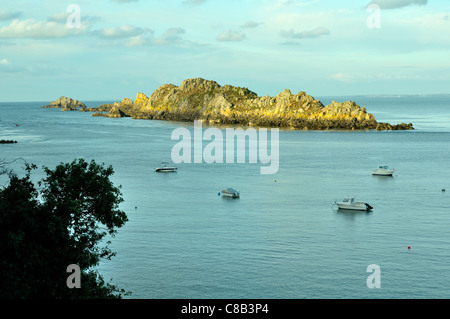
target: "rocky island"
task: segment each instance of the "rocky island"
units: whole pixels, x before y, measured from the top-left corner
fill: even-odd
[[[4,139],[0,140],[0,144],[15,144],[18,142],[14,140],[2,140]]]
[[[81,109],[82,110],[86,109],[86,105],[83,103],[77,100],[63,96],[58,99],[54,101],[53,101],[48,105],[41,107],[44,108],[61,108],[62,111],[73,111]]]
[[[51,107],[61,107],[83,111],[94,112],[93,116],[119,117],[130,117],[134,119],[148,119],[178,121],[188,121],[201,120],[209,124],[237,124],[245,126],[274,127],[283,127],[304,130],[329,130],[333,129],[354,130],[406,130],[413,129],[413,124],[393,124],[377,122],[373,114],[368,113],[366,109],[353,101],[339,102],[334,101],[326,107],[318,100],[302,91],[293,95],[290,90],[286,89],[274,97],[266,96],[261,97],[248,89],[229,85],[220,86],[217,82],[200,78],[184,80],[179,86],[171,84],[164,84],[154,91],[149,97],[142,93],[138,93],[134,101],[128,98],[113,104],[104,104],[96,108],[76,107],[78,101],[62,97],[58,100],[51,103]]]

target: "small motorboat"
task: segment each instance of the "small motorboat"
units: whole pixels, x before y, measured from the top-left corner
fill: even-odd
[[[373,209],[373,207],[367,203],[363,202],[355,202],[354,197],[347,197],[340,201],[336,201],[333,203],[337,205],[339,209],[350,210],[364,211],[368,211]]]
[[[221,191],[223,197],[238,198],[240,197],[240,193],[234,189],[229,187],[227,187],[227,188]]]
[[[378,169],[374,170],[373,170],[372,174],[374,175],[385,176],[392,176],[394,172],[394,169],[390,169],[388,166],[384,165],[379,165]]]
[[[177,172],[177,168],[176,167],[172,167],[166,166],[169,164],[166,162],[161,163],[163,164],[162,166],[155,169],[155,172]]]

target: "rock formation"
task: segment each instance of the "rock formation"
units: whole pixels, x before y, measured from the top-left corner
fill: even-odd
[[[112,109],[108,112],[109,113],[102,115],[106,117],[117,118],[127,117],[130,115],[128,115],[119,108],[120,107],[115,106],[111,108]]]
[[[62,111],[72,111],[80,109],[84,110],[85,108],[86,110],[86,105],[81,102],[77,100],[74,100],[70,98],[62,96],[58,99],[54,101],[50,102],[50,104],[42,107],[45,108],[61,108]]]
[[[2,140],[4,139],[0,140],[0,144],[14,144],[18,142],[14,140]]]
[[[412,124],[400,124],[378,123],[372,114],[368,113],[366,109],[352,101],[340,102],[334,101],[325,107],[320,101],[302,91],[292,95],[290,90],[286,89],[274,97],[266,96],[261,97],[248,89],[229,85],[220,86],[217,82],[198,78],[185,80],[178,86],[171,84],[164,84],[157,89],[149,96],[138,92],[135,101],[127,98],[113,104],[104,104],[97,108],[85,108],[81,110],[95,112],[92,116],[100,116],[119,117],[130,116],[136,119],[150,119],[180,121],[191,121],[199,119],[211,124],[237,124],[247,126],[278,127],[286,127],[294,129],[324,130],[329,129],[345,129],[358,130],[365,129],[388,130],[398,130],[413,129]]]

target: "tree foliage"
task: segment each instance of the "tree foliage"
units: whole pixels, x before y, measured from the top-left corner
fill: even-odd
[[[94,268],[103,259],[109,259],[115,255],[108,246],[110,242],[105,240],[107,235],[114,237],[118,228],[122,227],[128,219],[125,213],[119,209],[119,205],[123,200],[120,188],[113,185],[110,179],[114,172],[112,166],[106,167],[93,161],[89,163],[81,158],[70,163],[61,163],[54,170],[44,167],[46,177],[35,186],[31,179],[31,173],[35,165],[26,165],[26,175],[20,178],[13,173],[9,172],[9,184],[0,190],[0,298],[26,299],[35,298],[120,298],[129,293],[105,281]],[[81,288],[69,289],[65,280],[71,274],[66,272],[67,265],[77,264],[81,270]]]

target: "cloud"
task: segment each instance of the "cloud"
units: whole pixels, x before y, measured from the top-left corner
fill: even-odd
[[[182,35],[184,35],[186,31],[182,28],[170,28],[165,32],[164,32],[160,37],[155,40],[155,44],[170,44],[179,43],[183,41]]]
[[[346,83],[353,82],[354,78],[352,75],[343,73],[337,73],[330,76],[331,78],[340,82],[344,82]]]
[[[47,18],[47,21],[51,22],[66,23],[68,18],[71,14],[70,12],[63,12],[59,13],[56,13],[51,16]],[[100,16],[95,16],[83,15],[80,17],[81,23],[85,24],[88,23],[92,24],[101,20]]]
[[[138,47],[146,45],[151,43],[152,41],[152,40],[148,38],[141,35],[137,35],[139,36],[134,36],[128,39],[125,44],[128,47]]]
[[[414,67],[410,67],[406,66],[404,67],[400,67],[404,69],[404,72],[392,71],[385,71],[377,72],[379,71],[360,73],[351,74],[345,73],[338,73],[330,75],[329,78],[340,82],[347,83],[357,83],[369,81],[380,81],[413,80],[427,80],[439,78],[441,79],[445,79],[446,74],[442,77],[431,74],[421,74],[419,70]]]
[[[130,25],[124,25],[124,26],[109,28],[104,28],[100,30],[94,31],[94,35],[95,34],[102,38],[117,39],[121,39],[126,38],[135,37],[151,30],[137,27]]]
[[[146,30],[146,35],[143,34],[130,37],[125,44],[128,47],[137,47],[147,45],[174,45],[185,44],[188,42],[184,40],[183,36],[186,32],[186,30],[182,28],[177,28],[173,27],[175,28],[170,28],[158,37],[156,39],[154,36],[154,32],[150,30]]]
[[[322,0],[259,0],[263,3],[264,3],[268,4],[266,8],[266,10],[271,11],[281,9],[290,8],[288,9],[298,8],[298,9],[302,7],[314,5],[321,1]]]
[[[252,21],[248,21],[241,26],[243,28],[254,28],[258,27],[258,26],[263,24],[264,23],[260,23]]]
[[[15,19],[8,25],[0,28],[0,38],[3,39],[32,38],[37,39],[60,38],[73,36],[81,34],[86,31],[86,27],[82,25],[81,28],[70,28],[65,24],[52,21],[37,21],[33,19],[21,20]]]
[[[282,7],[289,6],[295,4],[295,1],[293,0],[267,0],[265,1],[271,4],[272,4],[271,9],[281,8]]]
[[[321,27],[315,29],[306,31],[296,32],[292,29],[288,30],[281,30],[280,32],[280,36],[284,38],[296,39],[313,38],[317,38],[324,35],[328,35],[331,33],[330,32],[327,28]]]
[[[222,32],[217,38],[218,41],[226,42],[237,41],[241,41],[245,39],[246,38],[245,34],[236,31],[230,30],[229,30]]]
[[[367,5],[371,5],[373,4],[377,5],[382,9],[394,9],[408,6],[413,5],[427,5],[428,1],[429,0],[373,0]]]
[[[8,59],[4,58],[0,58],[0,74],[19,74],[27,72],[28,74],[31,70],[31,68],[27,67],[21,67],[13,65]]]
[[[60,13],[56,13],[51,16],[47,18],[47,21],[51,22],[55,22],[64,23],[66,22],[68,17],[69,17],[70,13],[64,12]]]
[[[5,20],[11,20],[16,19],[22,16],[23,13],[20,11],[13,11],[15,12],[7,11],[0,11],[0,21]]]

